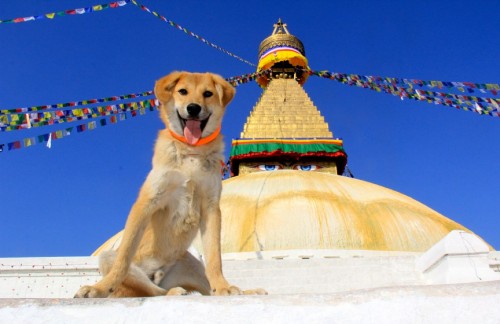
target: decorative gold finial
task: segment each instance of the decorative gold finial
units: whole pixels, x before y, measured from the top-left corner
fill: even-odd
[[[270,70],[272,74],[271,78],[294,78],[299,84],[303,85],[309,75],[303,72],[309,69],[304,47],[301,41],[295,36],[290,34],[285,23],[279,18],[277,23],[273,25],[274,28],[272,34],[266,38],[260,43],[259,50],[259,62],[257,68],[257,72],[266,71]],[[262,87],[267,86],[269,79],[269,73],[260,76],[256,82]]]
[[[283,46],[291,47],[299,51],[303,55],[305,56],[305,50],[303,45],[301,41],[296,37],[290,34],[287,28],[287,24],[283,23],[280,17],[277,23],[273,25],[274,29],[271,35],[262,41],[259,47],[259,60],[264,53],[273,48]]]
[[[277,34],[289,34],[289,33],[286,27],[287,27],[287,24],[282,23],[282,21],[280,17],[277,23],[273,25],[274,29],[272,35]]]

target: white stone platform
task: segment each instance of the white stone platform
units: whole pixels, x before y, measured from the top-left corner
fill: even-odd
[[[338,293],[320,294],[280,294],[264,296],[242,296],[220,297],[189,296],[118,299],[0,299],[0,323],[148,323],[333,323],[451,323],[455,324],[468,323],[500,323],[500,280],[491,282],[448,285],[416,286],[381,288]]]
[[[0,323],[138,323],[168,320],[176,322],[217,322],[236,321],[245,323],[316,322],[369,322],[465,323],[474,321],[478,323],[500,323],[500,252],[491,250],[478,236],[458,231],[450,234],[425,253],[341,250],[294,250],[223,254],[223,270],[228,281],[243,289],[264,288],[269,292],[269,296],[248,296],[214,297],[192,296],[119,299],[74,300],[72,296],[82,285],[93,284],[100,278],[96,257],[26,258],[0,259]]]

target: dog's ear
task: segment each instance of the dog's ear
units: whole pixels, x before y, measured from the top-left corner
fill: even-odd
[[[158,80],[155,85],[154,91],[155,95],[159,100],[160,102],[165,103],[169,101],[172,95],[172,91],[175,86],[185,72],[174,71],[168,75]]]
[[[215,87],[220,99],[221,103],[224,107],[228,105],[230,103],[234,96],[236,91],[235,88],[224,79],[220,76],[216,74],[211,74],[213,80],[215,84]]]

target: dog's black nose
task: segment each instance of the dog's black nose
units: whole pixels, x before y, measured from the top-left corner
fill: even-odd
[[[198,116],[201,110],[201,106],[197,104],[193,103],[192,103],[187,106],[187,110],[188,114],[192,117],[194,117]]]

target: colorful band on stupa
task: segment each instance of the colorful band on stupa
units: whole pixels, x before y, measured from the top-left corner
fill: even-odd
[[[240,161],[244,161],[250,159],[254,160],[271,159],[277,159],[298,160],[305,157],[310,158],[326,158],[330,160],[335,160],[339,174],[343,174],[347,160],[347,156],[343,148],[342,140],[338,139],[282,139],[278,140],[266,139],[239,139],[232,141],[232,146],[230,156],[231,174],[236,174]]]

